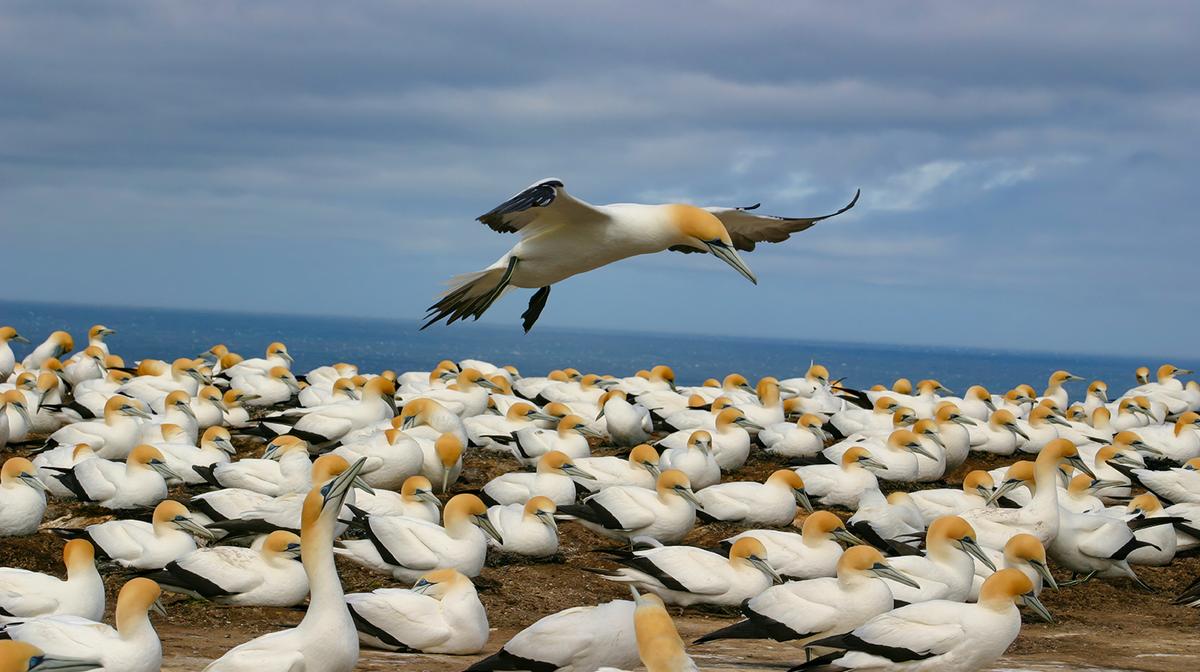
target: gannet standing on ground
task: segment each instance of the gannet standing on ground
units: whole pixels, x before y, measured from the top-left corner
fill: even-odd
[[[665,251],[710,252],[756,284],[757,279],[736,251],[752,251],[757,242],[780,242],[824,219],[838,215],[854,206],[859,195],[836,213],[812,218],[785,218],[752,214],[757,205],[743,208],[702,208],[678,204],[656,205],[630,204],[592,205],[568,195],[559,179],[547,178],[532,185],[477,219],[499,233],[519,232],[521,240],[487,269],[453,278],[454,287],[429,309],[424,327],[445,319],[448,325],[471,316],[477,319],[510,288],[538,288],[522,318],[526,333],[533,326],[547,303],[551,285],[577,274],[589,271],[628,257]]]
[[[357,663],[359,655],[358,634],[346,603],[333,552],[334,528],[344,500],[365,461],[361,459],[328,484],[311,490],[303,505],[301,538],[303,566],[310,586],[311,596],[304,618],[295,628],[264,635],[236,647],[206,667],[205,672],[350,672]]]

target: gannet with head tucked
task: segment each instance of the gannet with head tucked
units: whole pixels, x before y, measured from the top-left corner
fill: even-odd
[[[489,626],[485,610],[470,579],[454,569],[438,569],[425,574],[410,588],[381,588],[368,593],[352,593],[345,597],[363,644],[386,650],[462,655],[478,653],[486,644],[489,634]]]
[[[701,208],[683,204],[653,205],[633,204],[591,205],[566,193],[562,180],[548,178],[535,183],[477,219],[497,232],[520,233],[521,241],[485,270],[456,277],[453,288],[429,309],[425,327],[444,319],[449,324],[468,317],[478,318],[510,288],[539,288],[522,317],[525,330],[531,329],[547,303],[551,285],[575,275],[605,266],[624,258],[668,250],[712,253],[755,284],[758,280],[738,255],[737,250],[752,251],[758,242],[778,242],[855,206],[858,196],[838,212],[815,218],[788,218],[758,215],[751,212],[754,208]]]
[[[52,576],[17,568],[0,568],[0,623],[46,615],[68,615],[98,621],[103,615],[105,604],[105,588],[95,563],[95,549],[89,541],[75,538],[65,544],[62,554],[67,573],[65,581]]]

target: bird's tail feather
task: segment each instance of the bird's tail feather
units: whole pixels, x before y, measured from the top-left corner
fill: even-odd
[[[422,330],[445,318],[448,325],[471,316],[477,319],[508,289],[508,284],[517,263],[517,257],[511,257],[506,268],[491,268],[481,271],[456,276],[451,281],[453,287],[442,295],[438,301],[428,309]]]

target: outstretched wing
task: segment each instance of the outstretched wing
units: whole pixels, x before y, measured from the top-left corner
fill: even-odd
[[[845,206],[833,213],[821,216],[808,218],[796,218],[757,214],[752,212],[758,208],[760,204],[736,208],[708,207],[704,209],[716,216],[725,226],[731,237],[734,247],[739,250],[752,251],[758,242],[778,243],[788,239],[791,234],[803,231],[820,221],[842,214],[855,206],[861,191],[857,190],[852,200]]]
[[[552,224],[578,223],[605,219],[604,213],[587,203],[573,197],[566,192],[562,181],[555,178],[548,178],[538,181],[476,219],[495,231],[503,233],[517,232],[533,222]]]

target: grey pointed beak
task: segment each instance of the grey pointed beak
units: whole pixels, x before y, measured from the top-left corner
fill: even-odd
[[[986,554],[973,538],[968,536],[961,538],[960,543],[962,549],[985,565],[994,572],[997,569],[994,563]]]
[[[914,443],[909,446],[911,452],[918,454],[933,460],[937,460],[937,458],[919,443]],[[936,440],[930,435],[929,438],[940,445],[941,444],[940,440]]]
[[[31,344],[31,341],[27,338],[18,334],[13,336],[10,340],[13,342],[23,344]]]
[[[695,508],[699,509],[703,508],[702,504],[695,495],[693,491],[689,488],[684,487],[680,485],[674,488],[677,494],[692,504]]]
[[[1121,481],[1098,479],[1092,482],[1089,487],[1091,490],[1098,491],[1112,487],[1126,487],[1130,484]]]
[[[603,434],[595,430],[582,426],[574,428],[576,432],[583,436],[600,439],[604,438]]]
[[[1015,490],[1024,483],[1017,479],[1011,479],[1006,481],[993,491],[987,499],[986,504],[990,505],[994,503],[1006,494]]]
[[[323,508],[328,506],[332,503],[337,509],[341,508],[346,496],[352,487],[361,487],[357,484],[361,481],[358,476],[366,462],[367,458],[363,457],[357,460],[346,470],[332,480],[323,488],[324,494]],[[367,485],[367,492],[372,492]]]
[[[1070,457],[1065,460],[1074,467],[1095,480],[1095,475],[1091,469],[1084,461],[1084,460],[1077,455]]]
[[[569,463],[562,466],[562,471],[569,476],[589,480],[595,480],[593,476],[588,472],[575,466],[574,464]]]
[[[886,578],[897,582],[915,589],[920,589],[920,585],[906,574],[884,563],[877,563],[871,567],[869,572],[881,578]]]
[[[236,454],[236,449],[231,442],[223,437],[213,440],[213,444],[219,449],[232,456]]]
[[[284,351],[279,353],[280,357],[290,364],[294,364],[294,359],[288,352]]]
[[[488,380],[484,379],[477,380],[477,384],[487,389],[494,391],[499,391],[500,387]]]
[[[403,418],[401,429],[404,430],[410,429],[416,422],[416,415],[411,415]]]
[[[834,529],[831,533],[835,539],[849,545],[866,545],[866,543],[844,527],[840,527]]]
[[[811,513],[814,511],[811,501],[806,491],[802,488],[798,489],[794,489],[794,496],[797,502],[804,508],[806,512]]]
[[[1046,608],[1034,594],[1031,592],[1025,594],[1023,598],[1025,605],[1029,607],[1041,618],[1047,622],[1054,623],[1053,617]]]
[[[193,535],[212,540],[216,538],[215,532],[201,525],[190,518],[185,516],[178,516],[172,521],[178,528]]]
[[[736,419],[734,423],[748,430],[761,431],[764,429],[762,426],[744,417]]]
[[[133,416],[148,420],[152,418],[152,414],[147,411],[140,408],[131,406],[128,413]]]
[[[351,483],[352,488],[360,490],[368,494],[372,495],[376,494],[374,489],[362,478],[360,476],[356,476]]]
[[[1159,449],[1153,447],[1140,440],[1130,443],[1131,446],[1140,451],[1149,453],[1153,455],[1161,456],[1165,454]]]
[[[1030,560],[1029,563],[1034,569],[1037,574],[1041,577],[1045,584],[1056,590],[1059,589],[1058,585],[1047,565],[1041,561],[1035,560]]]
[[[540,511],[535,515],[548,527],[555,530],[558,530],[557,522],[554,517],[553,513],[546,511]]]
[[[765,560],[756,556],[750,556],[748,559],[751,565],[769,577],[773,584],[778,584],[783,583],[783,579],[775,569]]]
[[[184,479],[175,471],[161,461],[157,460],[152,460],[147,463],[151,468],[165,478],[180,480]]]
[[[495,540],[498,544],[503,545],[503,540],[502,536],[488,518],[484,515],[478,515],[473,517],[474,523],[485,532],[485,534]]]
[[[27,408],[23,405],[16,405],[14,407],[16,411],[23,419],[27,426],[31,426],[34,424],[29,413]],[[40,397],[39,399],[39,407],[40,405]]]
[[[888,470],[888,466],[870,457],[864,457],[859,460],[859,464],[863,466],[884,471]]]
[[[559,418],[549,414],[539,411],[532,413],[527,416],[531,419],[539,420],[553,423],[557,423],[559,420]]]
[[[990,399],[982,400],[986,408],[994,412],[996,409],[995,403]]]
[[[160,615],[165,616],[167,615],[167,613],[164,606],[158,598],[149,606],[151,610]]]
[[[974,419],[964,416],[956,416],[951,420],[957,424],[965,426],[976,426],[978,423]]]
[[[432,504],[436,507],[440,508],[441,502],[432,491],[426,490],[419,490],[415,492],[418,499]]]
[[[22,482],[35,490],[43,492],[47,491],[47,486],[37,475],[29,473],[21,473],[19,476]]]
[[[658,465],[650,462],[640,462],[641,466],[655,479],[657,479],[661,472]]]
[[[188,403],[178,404],[177,408],[186,415],[195,421],[196,416],[194,411]]]
[[[1015,434],[1028,441],[1030,437],[1018,427],[1014,424],[1015,425],[1005,425],[1009,430]]]
[[[757,284],[757,279],[755,275],[742,259],[735,249],[719,240],[705,242],[709,252],[729,265],[743,276],[754,284]]]

